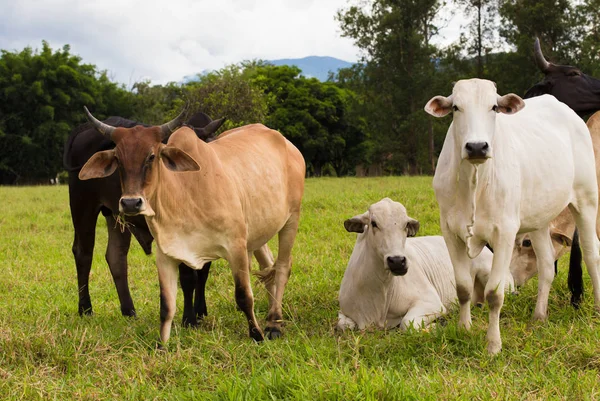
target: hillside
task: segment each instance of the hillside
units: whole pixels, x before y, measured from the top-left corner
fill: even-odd
[[[268,60],[267,62],[277,66],[284,65],[292,65],[296,66],[302,70],[302,74],[307,77],[315,77],[322,81],[328,80],[327,79],[329,71],[337,72],[338,69],[351,67],[353,63],[331,57],[323,56],[311,56],[297,59],[290,59]]]

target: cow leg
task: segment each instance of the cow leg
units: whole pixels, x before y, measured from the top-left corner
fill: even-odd
[[[473,288],[473,281],[470,270],[471,264],[467,254],[466,244],[454,234],[450,232],[443,224],[442,231],[444,239],[448,249],[453,266],[456,284],[457,295],[459,302],[460,309],[459,316],[459,327],[464,328],[469,331],[472,323],[470,305]]]
[[[446,314],[446,308],[442,305],[441,300],[437,303],[417,301],[406,314],[403,318],[400,324],[400,329],[405,330],[412,326],[414,329],[423,329],[429,325],[439,317]]]
[[[197,327],[198,325],[194,308],[194,291],[196,287],[197,280],[197,272],[183,263],[180,263],[178,267],[179,271],[179,277],[180,283],[184,297],[184,305],[182,321],[182,326],[187,327]]]
[[[553,270],[554,250],[552,243],[548,226],[545,227],[529,234],[534,251],[537,258],[538,282],[538,293],[536,307],[533,315],[533,319],[542,321],[547,318],[547,311],[549,292],[555,275]]]
[[[161,322],[160,335],[161,344],[165,346],[170,336],[172,323],[176,309],[177,285],[177,281],[178,265],[177,261],[167,256],[157,246],[156,255],[156,261],[158,272],[160,288],[160,318]]]
[[[250,282],[250,271],[251,253],[242,248],[232,254],[229,261],[235,285],[235,296],[236,302],[240,310],[245,314],[249,327],[249,336],[258,342],[263,341],[264,336],[259,326],[254,313],[254,300]]]
[[[275,297],[276,293],[274,275],[275,277],[274,260],[273,254],[267,244],[266,244],[254,252],[254,255],[258,262],[260,267],[260,271],[257,274],[264,285],[268,294],[269,304],[269,311],[276,302]]]
[[[209,262],[204,264],[203,269],[196,271],[197,278],[196,282],[194,308],[195,313],[197,320],[200,320],[207,316],[207,307],[205,293],[205,289],[211,265],[211,262]]]
[[[499,322],[500,313],[504,299],[504,292],[505,282],[511,259],[516,235],[516,231],[507,230],[499,232],[494,239],[494,253],[491,272],[485,288],[485,297],[488,303],[490,309],[489,314],[489,322],[487,334],[487,349],[490,354],[496,354],[501,350],[502,344],[500,333]]]
[[[274,266],[275,271],[274,278],[275,299],[270,307],[267,317],[267,325],[265,330],[269,339],[273,339],[281,337],[281,329],[283,320],[282,305],[283,296],[285,288],[291,273],[292,257],[291,253],[298,227],[299,214],[293,214],[279,233],[278,237],[279,243],[279,249],[277,259]]]
[[[131,236],[130,230],[126,229],[122,232],[118,226],[113,214],[106,216],[106,220],[108,232],[108,242],[105,257],[107,262],[116,287],[121,306],[121,312],[123,316],[128,316],[132,317],[136,315],[128,284],[128,272],[127,257],[130,246]]]
[[[571,211],[576,221],[576,225],[579,231],[579,238],[584,260],[593,285],[594,302],[596,310],[600,313],[600,278],[598,270],[600,261],[598,237],[596,235],[596,205],[583,204],[579,206],[579,211],[572,206],[570,206]]]
[[[72,250],[75,260],[77,272],[78,290],[79,301],[78,306],[78,311],[79,315],[91,315],[93,312],[89,290],[89,277],[91,269],[95,239],[95,232],[97,217],[99,212],[99,208],[91,208],[87,203],[79,202],[75,196],[71,194],[71,200],[70,205],[73,225],[74,227],[74,238]]]

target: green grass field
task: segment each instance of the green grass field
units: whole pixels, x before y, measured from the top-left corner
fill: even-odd
[[[230,269],[221,261],[213,266],[207,287],[209,315],[197,330],[180,327],[183,296],[179,292],[176,322],[166,353],[155,349],[159,325],[159,293],[154,257],[146,257],[136,242],[130,253],[130,284],[138,315],[136,319],[122,318],[116,293],[104,256],[107,236],[103,217],[99,220],[90,287],[95,316],[78,317],[76,271],[71,249],[73,231],[70,218],[67,187],[0,188],[0,399],[144,400],[149,399],[299,400],[504,399],[600,399],[600,319],[593,311],[590,278],[585,274],[586,297],[580,311],[571,309],[566,281],[568,259],[562,259],[550,297],[548,322],[531,324],[538,282],[532,279],[517,295],[507,295],[501,318],[504,351],[492,358],[485,352],[486,309],[473,308],[473,330],[469,333],[456,329],[457,311],[450,313],[447,326],[424,331],[369,331],[338,334],[333,330],[337,319],[339,286],[356,237],[343,229],[343,220],[365,211],[369,205],[386,196],[403,203],[411,216],[421,221],[420,235],[439,235],[439,215],[429,177],[392,177],[363,179],[308,179],[300,228],[295,247],[293,271],[284,297],[285,329],[283,339],[256,344],[249,340],[243,314],[236,310]],[[264,328],[267,305],[265,290],[254,280],[256,315]]]

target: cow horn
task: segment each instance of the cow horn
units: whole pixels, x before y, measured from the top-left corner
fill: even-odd
[[[91,124],[93,125],[96,130],[104,135],[107,139],[112,140],[111,135],[116,128],[112,126],[104,123],[95,118],[89,111],[85,105],[84,110],[86,114],[86,117]]]
[[[184,119],[187,109],[187,105],[180,114],[172,120],[160,126],[161,131],[163,139],[168,138],[172,132],[183,124]]]
[[[539,69],[544,73],[548,71],[550,67],[550,63],[546,60],[542,52],[539,40],[540,39],[536,37],[534,44],[534,50],[536,63]]]

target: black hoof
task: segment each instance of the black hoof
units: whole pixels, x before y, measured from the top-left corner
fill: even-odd
[[[477,304],[476,302],[476,307],[481,308],[483,308],[483,303],[479,302]]]
[[[87,316],[93,315],[93,311],[91,305],[89,306],[79,306],[79,308],[78,312],[80,316],[89,315]]]
[[[249,336],[255,341],[257,342],[261,342],[264,341],[264,337],[260,330],[257,328],[251,328],[249,332]]]
[[[270,340],[274,340],[282,337],[282,333],[278,328],[274,327],[267,327],[265,330],[265,334],[268,339]]]
[[[191,318],[191,319],[184,316],[182,320],[182,326],[188,328],[196,328],[199,326],[198,322],[195,318]]]
[[[160,339],[157,342],[156,346],[156,350],[166,352],[167,350],[165,346]]]
[[[571,301],[571,305],[572,305],[574,309],[578,310],[580,308],[581,300],[582,300],[580,296],[572,296]]]
[[[137,317],[135,309],[121,309],[122,315],[126,317]]]

